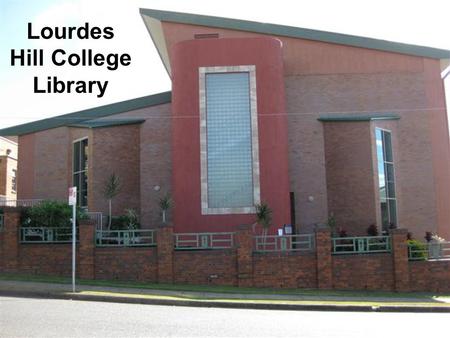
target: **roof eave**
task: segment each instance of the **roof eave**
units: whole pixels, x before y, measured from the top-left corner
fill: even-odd
[[[152,106],[169,103],[171,102],[171,93],[170,91],[119,102],[67,114],[57,116],[11,127],[2,129],[0,131],[0,136],[12,136],[23,135],[50,129],[71,125],[75,125],[85,121],[117,114]]]
[[[162,21],[186,24],[252,32],[277,36],[282,36],[312,40],[363,48],[372,49],[409,55],[439,59],[446,59],[450,58],[450,51],[448,50],[376,39],[324,31],[265,23],[219,17],[176,12],[165,11],[141,8],[140,13],[145,23],[145,17],[152,18],[161,24]],[[160,55],[167,53],[167,48],[164,42],[164,46],[155,44],[159,51]],[[152,27],[146,25],[151,36],[160,33],[157,31],[153,32]],[[164,64],[168,63],[168,57],[167,60],[162,57]],[[168,70],[170,73],[170,66]]]

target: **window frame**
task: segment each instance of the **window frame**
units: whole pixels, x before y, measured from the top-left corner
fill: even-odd
[[[87,140],[88,150],[88,164],[89,162],[89,137],[86,136],[72,141],[72,186],[76,186],[78,187],[75,183],[75,175],[78,174],[85,173],[87,181],[88,179],[88,169],[75,171],[75,162],[74,160],[75,144]],[[77,187],[77,205],[82,208],[88,208],[88,184],[90,183],[87,183],[86,194],[87,195],[86,200],[86,205],[81,205],[81,198],[79,197],[81,193],[81,192]],[[80,168],[81,169],[81,165]]]
[[[208,215],[233,214],[250,214],[256,212],[255,205],[260,204],[260,178],[259,155],[258,121],[257,112],[256,79],[256,69],[255,65],[240,65],[238,66],[223,66],[199,67],[199,93],[200,127],[200,147],[201,191],[201,215]],[[251,128],[252,169],[253,189],[253,206],[213,208],[208,206],[208,179],[207,138],[207,122],[206,99],[206,75],[209,73],[240,73],[246,71],[249,75],[249,89]]]
[[[388,230],[389,224],[393,224],[397,227],[399,223],[398,221],[399,217],[398,213],[397,192],[397,185],[395,165],[395,156],[393,148],[393,135],[392,130],[380,127],[375,127],[375,143],[377,163],[377,176],[378,180],[377,182],[379,202],[380,222],[382,231]],[[385,191],[386,197],[382,198],[380,191],[380,175],[378,168],[379,164],[377,144],[377,130],[381,130],[382,141],[383,159],[383,166],[385,185]],[[387,166],[388,164],[392,166],[392,172],[394,188],[394,197],[389,197],[390,193],[390,190],[388,182],[388,173]],[[387,161],[386,158],[387,154],[386,149],[386,145],[384,133],[390,133],[390,148],[391,153],[392,161]],[[382,212],[381,207],[382,200],[385,200],[388,214],[388,224],[386,225],[383,224],[383,216]],[[391,212],[390,201],[393,201],[395,205],[395,222],[392,221],[391,216]]]
[[[11,170],[12,173],[11,178],[11,193],[16,194],[17,194],[17,170],[16,168]]]

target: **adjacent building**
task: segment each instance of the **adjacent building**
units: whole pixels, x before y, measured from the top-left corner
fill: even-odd
[[[0,137],[0,201],[8,201],[15,200],[17,196],[17,154],[18,146],[16,141],[12,138]]]
[[[102,193],[105,179],[114,172],[121,180],[121,191],[113,202],[113,213],[120,214],[127,208],[138,210],[143,227],[155,227],[161,223],[161,213],[157,201],[169,193],[175,202],[170,216],[176,232],[200,232],[233,231],[240,225],[255,222],[255,205],[266,203],[273,211],[273,231],[285,224],[293,224],[295,233],[309,233],[317,223],[326,223],[332,216],[337,226],[351,236],[365,234],[369,225],[376,225],[380,231],[394,226],[407,228],[420,238],[429,230],[450,239],[450,154],[447,116],[441,71],[449,65],[450,51],[307,29],[206,16],[142,9],[141,15],[172,81],[172,91],[64,115],[1,130],[0,135],[19,135],[18,199],[45,198],[66,200],[68,186],[78,186],[78,202],[90,211],[106,212],[108,204]]]

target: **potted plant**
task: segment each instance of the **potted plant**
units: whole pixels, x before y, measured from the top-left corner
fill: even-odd
[[[265,248],[266,237],[272,221],[272,211],[266,203],[262,203],[255,206],[256,210],[256,223],[254,224],[259,224],[262,228],[263,248]]]
[[[166,195],[160,198],[158,202],[160,208],[162,213],[162,220],[163,224],[166,224],[167,218],[167,211],[171,208],[173,207],[173,202],[170,196],[171,195],[166,194]]]

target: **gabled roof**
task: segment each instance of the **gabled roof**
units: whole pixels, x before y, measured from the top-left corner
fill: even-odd
[[[281,36],[326,42],[364,48],[438,59],[450,59],[450,50],[441,49],[395,42],[358,36],[337,33],[289,26],[218,17],[158,10],[141,8],[140,13],[167,69],[170,74],[170,67],[167,60],[167,52],[161,26],[161,22],[170,22],[242,31],[258,33],[277,36]]]
[[[171,102],[171,92],[163,92],[156,94],[142,97],[129,100],[106,105],[58,116],[53,117],[28,123],[3,129],[0,130],[0,136],[21,135],[64,126],[77,125],[90,120],[103,117],[152,106],[158,105]]]

